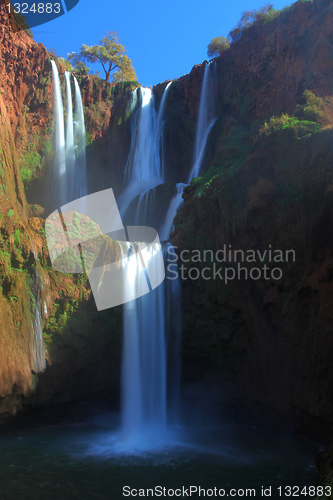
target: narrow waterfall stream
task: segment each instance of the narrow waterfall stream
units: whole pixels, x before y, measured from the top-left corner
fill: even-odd
[[[214,80],[216,77],[216,70],[214,61],[205,65],[204,75],[200,97],[195,144],[194,149],[194,158],[193,163],[188,180],[189,185],[191,180],[199,175],[201,170],[209,134],[214,125],[217,118],[216,114],[215,105]],[[164,225],[161,230],[160,236],[162,240],[167,240],[172,232],[173,226],[173,221],[182,203],[182,194],[184,187],[188,184],[180,183],[176,184],[177,191],[169,206]]]
[[[208,136],[217,118],[215,109],[214,88],[213,84],[216,71],[215,61],[212,61],[205,65],[204,75],[200,98],[199,110],[195,143],[194,154],[194,162],[189,176],[188,183],[190,183],[192,179],[198,176],[202,167]]]
[[[43,371],[46,367],[45,351],[43,343],[42,320],[42,306],[43,308],[42,299],[40,277],[38,269],[36,264],[34,271],[34,277],[32,287],[33,307],[34,305],[33,320],[32,324],[33,334],[33,344],[32,369],[35,373],[39,373]]]
[[[70,79],[71,81],[71,74],[66,71],[65,74],[67,107],[66,108],[67,121],[66,130],[66,179],[68,183],[68,194],[69,198],[73,198],[75,195],[75,165],[74,142],[74,134],[73,111],[72,95]]]
[[[74,112],[75,118],[74,125],[74,129],[75,169],[76,167],[75,173],[77,180],[78,187],[77,188],[76,193],[78,192],[80,197],[87,195],[86,166],[86,143],[85,124],[82,100],[80,88],[77,80],[75,76],[73,76],[75,92],[75,97]]]

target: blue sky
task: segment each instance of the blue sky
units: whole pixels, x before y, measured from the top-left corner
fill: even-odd
[[[121,42],[127,49],[127,54],[132,60],[140,83],[145,86],[154,85],[167,79],[177,78],[189,72],[194,65],[203,62],[207,57],[207,46],[213,37],[222,35],[227,36],[230,30],[235,27],[243,11],[257,8],[266,4],[265,0],[236,0],[232,1],[220,0],[146,0],[141,2],[132,0],[119,0],[115,2],[108,0],[93,1],[89,0],[81,0],[74,9],[63,16],[48,23],[33,29],[35,41],[42,43],[48,48],[53,48],[59,56],[66,57],[68,52],[79,51],[82,44],[96,45],[107,31],[117,32]],[[275,0],[274,8],[281,8],[292,3],[287,0]]]

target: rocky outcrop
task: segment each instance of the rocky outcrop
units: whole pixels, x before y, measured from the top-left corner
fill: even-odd
[[[266,415],[280,423],[309,428],[330,428],[333,416],[333,401],[332,394],[333,374],[329,367],[333,349],[331,336],[332,324],[332,246],[331,242],[332,174],[331,168],[332,148],[332,130],[329,128],[299,140],[293,130],[280,130],[252,142],[248,154],[241,165],[219,170],[213,168],[185,190],[184,203],[176,217],[176,228],[172,239],[180,255],[183,250],[191,250],[193,257],[189,263],[183,263],[186,269],[183,284],[185,377],[190,380],[203,378],[211,383],[218,383],[227,401],[244,404],[256,414]],[[247,262],[244,256],[248,250],[260,253],[265,258]],[[193,251],[199,251],[202,261],[205,249],[213,251],[213,260],[209,253],[206,262],[199,262]],[[282,262],[269,255],[269,250],[280,250],[284,256]],[[209,267],[202,278],[196,279],[197,268],[201,274],[203,267]],[[226,260],[220,260],[221,250],[226,250]],[[285,253],[292,249],[290,260],[286,261]],[[263,265],[268,265],[267,277],[263,270]],[[241,251],[234,255],[233,250]]]
[[[251,28],[217,60],[219,71],[219,101],[222,109],[227,106],[227,112],[236,118],[241,117],[251,122],[265,118],[270,114],[293,113],[296,103],[301,101],[304,90],[308,89],[320,96],[330,95],[333,85],[332,26],[333,17],[331,0],[320,0],[315,2],[296,2],[270,22],[260,24]]]
[[[4,5],[0,4],[0,35],[2,40],[0,51],[0,272],[0,419],[14,414],[25,406],[40,404],[52,401],[65,401],[90,395],[95,396],[106,389],[109,394],[117,390],[116,378],[119,372],[119,328],[121,312],[118,308],[111,317],[101,314],[96,324],[96,310],[86,277],[79,275],[70,276],[54,271],[50,264],[45,236],[44,221],[31,215],[42,215],[43,208],[27,203],[22,174],[28,171],[41,174],[42,180],[34,186],[30,186],[29,199],[36,203],[42,199],[35,193],[44,194],[44,200],[50,199],[47,169],[52,140],[52,119],[53,99],[51,66],[48,53],[42,45],[35,42],[24,32],[14,33]],[[37,342],[43,342],[47,368],[44,372],[44,360]],[[100,383],[109,379],[110,386]],[[60,75],[65,71],[60,65]]]

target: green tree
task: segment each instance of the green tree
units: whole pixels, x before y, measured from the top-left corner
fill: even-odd
[[[255,24],[259,24],[264,22],[274,16],[278,15],[279,11],[275,11],[272,4],[268,4],[260,8],[250,11],[246,11],[242,13],[241,18],[236,27],[229,33],[229,37],[232,42],[239,40],[243,32]]]
[[[219,56],[225,51],[230,48],[230,39],[223,36],[219,36],[221,37],[216,37],[212,39],[208,46],[208,52],[207,50],[208,56],[210,58]]]
[[[123,59],[122,63],[118,70],[113,73],[112,77],[112,81],[115,83],[126,81],[137,81],[137,77],[134,67],[133,69],[132,61],[125,55]]]
[[[82,61],[80,55],[75,52],[74,52],[67,54],[67,58],[68,62],[72,67],[72,71],[81,76],[86,76],[90,73],[90,68],[86,65],[84,61]]]
[[[71,63],[67,60],[62,57],[59,57],[59,62],[65,67],[66,71],[72,72],[76,71],[75,70]]]
[[[121,44],[120,44],[116,32],[108,32],[101,40],[99,45],[88,46],[84,44],[82,46],[79,54],[73,57],[77,57],[76,61],[78,62],[87,61],[93,63],[99,62],[102,66],[105,73],[105,80],[109,81],[111,73],[117,70],[114,75],[118,74],[118,79],[115,75],[116,81],[121,81],[128,75],[131,77],[131,80],[136,79],[136,75],[130,59],[125,54],[125,47]]]

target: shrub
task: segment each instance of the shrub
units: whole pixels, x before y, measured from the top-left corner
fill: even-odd
[[[268,135],[275,131],[281,130],[290,129],[294,130],[297,136],[300,137],[317,132],[322,128],[314,121],[301,120],[295,116],[290,116],[287,114],[283,114],[278,117],[272,116],[269,120],[265,122],[262,128],[260,129],[259,134],[264,134]]]
[[[295,115],[301,119],[306,120],[313,121],[321,125],[326,126],[333,123],[333,100],[330,96],[324,100],[323,98],[315,96],[310,90],[306,90],[303,95],[305,99],[305,104],[301,105],[297,105]]]
[[[219,36],[221,37],[216,37],[212,39],[208,46],[208,50],[207,53],[210,58],[219,56],[228,49],[230,48],[230,39],[223,36]]]
[[[271,20],[282,12],[274,9],[272,4],[268,4],[258,9],[259,10],[255,9],[250,11],[244,11],[241,16],[241,18],[236,27],[230,32],[228,36],[232,43],[240,39],[244,31],[245,31],[254,25],[263,24]]]
[[[27,187],[32,178],[39,175],[41,171],[42,167],[42,158],[38,151],[31,151],[29,146],[27,151],[23,154],[19,161],[21,177],[25,187]]]
[[[62,57],[59,57],[59,60],[61,64],[65,67],[65,70],[69,72],[73,72],[74,71],[74,67],[72,66],[71,62],[67,60]]]

